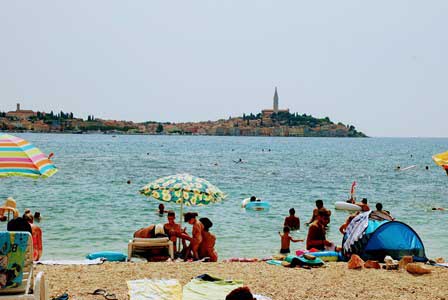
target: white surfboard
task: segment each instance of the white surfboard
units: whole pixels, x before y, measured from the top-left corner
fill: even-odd
[[[415,168],[416,166],[417,165],[413,165],[403,168],[401,168],[400,171],[404,171]]]
[[[335,209],[341,210],[356,211],[361,211],[361,207],[355,204],[344,202],[346,201],[339,201],[335,202]]]

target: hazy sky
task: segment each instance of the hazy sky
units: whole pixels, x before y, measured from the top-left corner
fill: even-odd
[[[371,136],[447,136],[448,72],[448,1],[395,0],[357,1],[248,1],[212,0],[192,1],[0,1],[0,111],[14,110],[17,102],[22,103],[22,108],[45,111],[71,111],[82,117],[92,114],[97,117],[129,120],[186,121],[212,120],[270,108],[275,85],[279,88],[280,107],[320,117],[329,116],[333,121],[351,124]]]

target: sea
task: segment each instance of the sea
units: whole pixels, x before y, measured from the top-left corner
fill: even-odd
[[[159,201],[139,194],[138,190],[148,183],[161,177],[181,173],[187,173],[206,179],[221,189],[227,196],[223,202],[201,207],[190,207],[185,210],[198,212],[200,217],[208,217],[213,223],[211,230],[217,237],[216,247],[220,260],[232,257],[264,257],[277,253],[281,247],[279,233],[289,209],[294,207],[301,222],[301,230],[292,233],[293,237],[306,239],[307,229],[305,224],[310,218],[317,199],[323,199],[325,207],[332,211],[328,234],[329,239],[340,245],[343,239],[338,229],[350,213],[334,209],[334,202],[348,199],[352,182],[357,181],[356,198],[368,198],[371,209],[378,202],[396,218],[412,227],[422,239],[428,258],[448,257],[448,177],[443,169],[433,163],[431,156],[448,150],[448,138],[313,138],[194,136],[160,136],[134,135],[14,133],[34,144],[46,154],[54,152],[54,162],[60,171],[48,179],[33,179],[17,177],[0,178],[0,203],[9,196],[14,198],[21,213],[27,208],[41,213],[42,219],[38,224],[43,230],[43,259],[83,259],[87,254],[98,251],[116,251],[127,253],[127,244],[135,231],[151,224],[164,223],[166,218],[156,214]],[[242,200],[253,195],[269,202],[272,209],[264,212],[249,212],[241,208]],[[173,203],[165,203],[166,208],[180,213],[180,207]],[[292,250],[304,249],[305,243],[291,243]],[[404,171],[397,171],[396,167],[415,166]],[[433,211],[432,207],[445,207],[446,211]],[[6,222],[0,224],[6,230]],[[244,163],[235,163],[241,158]],[[186,227],[191,233],[191,225]]]

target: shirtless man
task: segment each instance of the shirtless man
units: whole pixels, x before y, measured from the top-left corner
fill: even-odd
[[[319,250],[326,250],[326,247],[332,247],[334,244],[330,241],[326,239],[326,231],[325,227],[328,225],[330,217],[330,213],[327,209],[323,208],[318,210],[318,214],[317,218],[309,227],[306,243],[306,249],[308,250],[312,248],[315,248]]]
[[[177,243],[177,238],[181,238],[182,242],[183,249],[186,249],[186,242],[185,240],[189,238],[188,234],[186,233],[186,229],[185,227],[183,231],[180,226],[180,225],[175,222],[175,213],[171,211],[169,211],[167,215],[167,217],[168,223],[164,224],[164,229],[167,234],[168,232],[168,235],[170,239],[173,243],[173,249],[175,254],[176,252]]]
[[[289,211],[289,216],[285,218],[284,225],[285,226],[289,227],[292,230],[300,230],[300,220],[299,218],[295,216],[295,209],[293,208],[292,207]]]
[[[192,231],[192,237],[190,241],[190,250],[192,251],[194,260],[198,260],[199,258],[198,250],[200,245],[202,242],[202,234],[204,229],[204,225],[198,220],[195,218],[199,215],[198,214],[194,212],[187,212],[184,216],[184,221],[193,226]]]
[[[320,209],[324,208],[323,201],[319,199],[315,201],[316,207],[313,211],[313,214],[309,222],[306,223],[306,225],[309,225],[314,222],[317,218],[319,209]]]
[[[367,198],[362,198],[362,199],[361,203],[354,203],[362,208],[360,209],[365,212],[365,211],[369,211],[370,209],[370,208],[367,203],[368,203]]]

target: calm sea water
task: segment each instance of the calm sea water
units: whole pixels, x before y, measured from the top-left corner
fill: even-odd
[[[262,257],[279,251],[280,241],[277,232],[282,229],[283,220],[291,206],[295,208],[302,223],[302,229],[293,236],[306,238],[307,229],[303,224],[309,220],[316,199],[323,199],[326,206],[333,211],[328,237],[340,244],[342,237],[338,229],[349,213],[334,210],[334,202],[347,199],[352,180],[358,181],[357,197],[367,197],[372,207],[378,201],[397,218],[413,227],[422,239],[429,257],[448,256],[448,211],[432,211],[431,207],[448,207],[448,178],[443,170],[432,163],[431,155],[448,150],[448,139],[386,138],[355,139],[337,138],[200,137],[196,136],[134,136],[39,134],[17,134],[33,143],[46,153],[54,152],[59,172],[47,180],[35,180],[24,178],[0,178],[0,198],[15,197],[21,212],[26,208],[40,211],[44,219],[40,223],[44,236],[44,259],[81,259],[90,252],[104,250],[120,251],[126,253],[128,241],[135,230],[153,223],[165,222],[155,213],[159,202],[139,194],[138,190],[148,182],[167,175],[186,172],[207,179],[229,195],[223,203],[192,209],[214,221],[213,231],[217,237],[217,250],[221,259],[235,256]],[[248,213],[240,208],[241,200],[252,195],[271,201],[272,209],[264,213]],[[393,171],[398,166],[418,165],[415,169],[399,172]],[[293,250],[305,247],[303,243],[292,244]],[[173,204],[166,204],[168,209],[180,210]],[[234,164],[241,157],[246,163]]]

